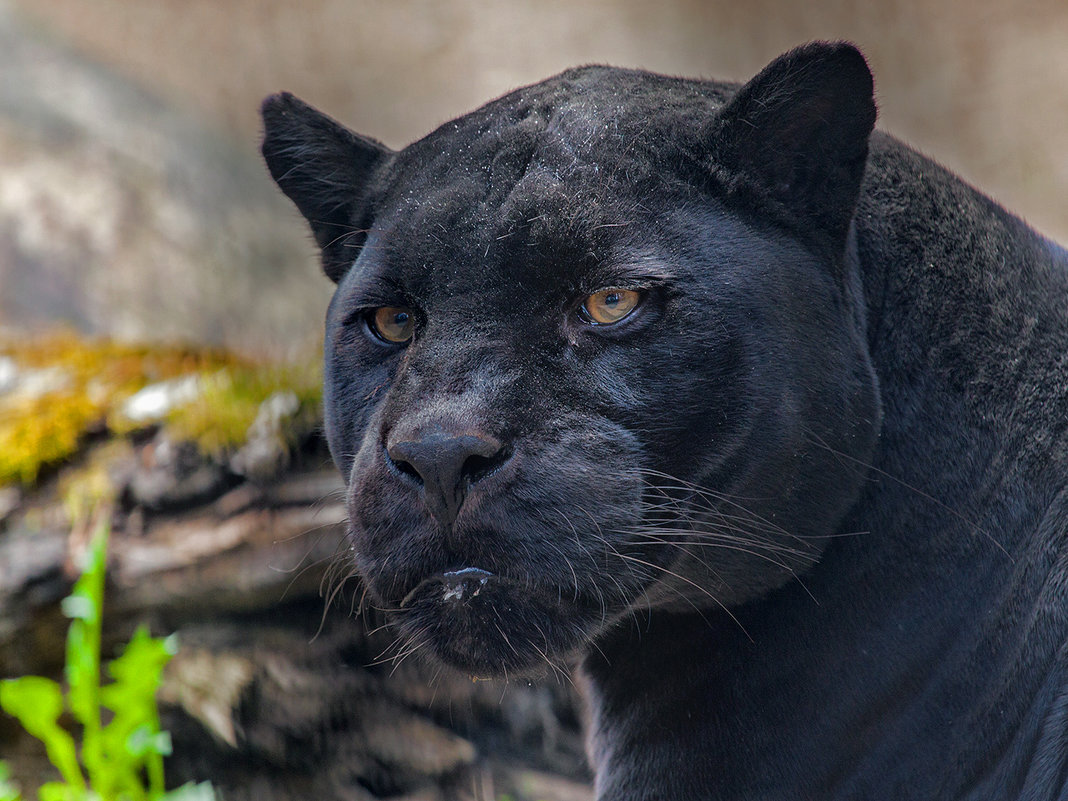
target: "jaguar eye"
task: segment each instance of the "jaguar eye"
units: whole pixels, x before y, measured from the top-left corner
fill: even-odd
[[[396,344],[405,343],[412,338],[414,331],[414,316],[410,308],[404,307],[387,307],[375,308],[367,319],[373,333],[384,341]]]
[[[585,300],[582,307],[583,314],[592,325],[610,325],[621,321],[633,312],[642,299],[642,292],[635,290],[609,288],[589,295]]]

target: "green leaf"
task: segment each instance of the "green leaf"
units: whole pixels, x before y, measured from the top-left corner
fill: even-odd
[[[178,649],[176,637],[153,638],[146,627],[139,627],[120,655],[107,665],[107,674],[114,680],[102,687],[100,650],[108,526],[106,519],[97,527],[89,551],[85,571],[61,606],[71,621],[68,631],[65,672],[67,683],[66,707],[82,725],[81,765],[75,739],[57,723],[64,710],[64,695],[59,683],[35,675],[0,682],[0,707],[19,719],[26,731],[44,742],[50,760],[59,770],[66,783],[52,782],[41,786],[37,797],[43,801],[216,801],[211,784],[190,784],[166,794],[164,787],[163,757],[172,753],[171,735],[161,730],[156,698],[165,666]],[[0,801],[22,801],[17,788],[7,781],[6,767],[0,760]],[[107,725],[102,725],[101,706],[113,712]]]
[[[0,801],[21,801],[21,795],[18,787],[10,779],[10,772],[7,764],[0,760]]]
[[[100,650],[107,547],[110,531],[109,519],[102,515],[94,531],[88,550],[85,568],[63,606],[64,611],[73,618],[68,630],[65,672],[68,687],[67,700],[71,712],[83,728],[81,755],[91,786],[105,797],[111,797],[119,769],[106,758],[102,739],[99,695],[100,687]]]
[[[38,791],[38,801],[99,801],[99,795],[83,789],[74,788],[66,784],[51,782],[41,786]]]
[[[140,627],[125,647],[121,655],[110,663],[107,672],[116,680],[101,689],[101,704],[116,713],[104,732],[107,752],[128,761],[136,767],[138,778],[142,767],[147,774],[150,787],[150,797],[156,798],[163,793],[163,768],[162,757],[169,755],[172,747],[169,734],[160,731],[158,710],[155,697],[161,681],[162,670],[176,650],[175,638],[151,638],[146,627]]]
[[[75,620],[71,625],[68,632],[65,672],[69,688],[69,699],[71,710],[79,722],[86,726],[99,725],[99,714],[97,704],[97,695],[99,684],[99,658],[91,631],[87,631],[87,627],[81,620]]]
[[[25,729],[35,736],[54,725],[63,710],[62,690],[55,681],[34,675],[0,681],[0,703],[6,712],[19,718]]]
[[[107,543],[109,532],[108,523],[104,519],[95,531],[89,548],[85,570],[75,584],[72,593],[63,603],[63,611],[73,619],[68,631],[67,646],[66,675],[69,687],[69,701],[71,710],[75,716],[87,729],[87,737],[91,738],[100,727],[99,716],[98,694],[100,679],[100,642]]]
[[[84,788],[85,784],[78,762],[76,748],[73,738],[59,726],[57,721],[63,710],[63,700],[61,688],[57,683],[46,678],[33,676],[0,681],[0,705],[8,714],[17,717],[25,730],[44,743],[50,760],[60,772],[66,782],[78,788]]]
[[[149,754],[157,754],[163,756],[169,756],[172,752],[172,742],[169,732],[155,731],[153,727],[147,724],[142,724],[133,730],[129,735],[125,744],[127,753],[134,757],[141,758]]]
[[[129,699],[139,695],[147,702],[153,702],[160,683],[163,669],[174,654],[175,641],[170,638],[164,639],[151,637],[146,627],[141,626],[137,630],[121,654],[109,664],[107,672],[125,692],[121,694]],[[114,711],[120,711],[114,705],[106,704]]]

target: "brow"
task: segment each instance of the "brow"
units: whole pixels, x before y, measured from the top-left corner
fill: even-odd
[[[607,288],[621,288],[640,289],[669,284],[674,281],[675,275],[668,260],[651,255],[621,260],[607,259],[599,263],[580,277],[579,284],[582,291],[591,292]]]

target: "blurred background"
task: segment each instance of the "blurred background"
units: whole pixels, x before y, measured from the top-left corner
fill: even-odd
[[[875,70],[881,126],[941,161],[1061,242],[1068,241],[1068,8],[1064,0],[884,0],[878,3],[705,0],[534,0],[514,4],[485,0],[155,0],[0,0],[0,325],[9,328],[65,322],[81,330],[120,336],[208,340],[256,353],[283,355],[316,339],[330,286],[319,273],[304,225],[270,184],[258,162],[258,103],[268,93],[287,88],[359,131],[399,147],[498,94],[576,64],[601,62],[690,76],[747,79],[778,53],[806,40],[844,38],[860,44]]]

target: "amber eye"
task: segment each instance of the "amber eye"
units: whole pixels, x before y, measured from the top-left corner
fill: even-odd
[[[599,325],[609,325],[621,321],[634,311],[641,299],[642,293],[636,290],[620,289],[611,288],[599,291],[588,296],[585,300],[582,307],[585,315],[591,323]]]
[[[374,333],[380,338],[391,343],[404,343],[411,339],[414,331],[414,317],[410,309],[405,307],[380,307],[372,311],[369,317],[369,323]]]

